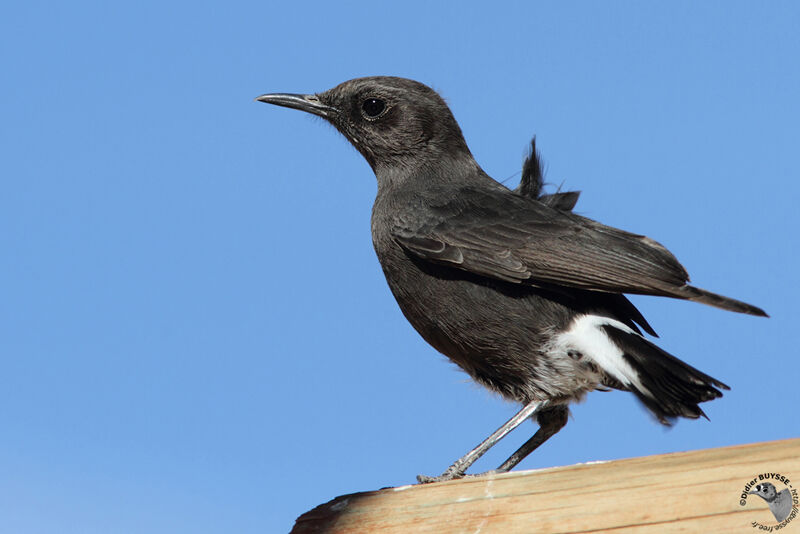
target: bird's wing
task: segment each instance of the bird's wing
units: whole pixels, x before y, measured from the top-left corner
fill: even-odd
[[[688,273],[664,247],[649,238],[615,229],[585,218],[555,210],[534,201],[499,191],[464,188],[443,198],[450,199],[408,219],[415,224],[399,222],[393,229],[394,238],[408,251],[426,260],[455,267],[479,275],[515,283],[552,284],[607,292],[673,295],[674,288],[684,286],[688,280]]]
[[[541,203],[500,189],[465,187],[436,192],[426,197],[447,199],[438,203],[427,203],[418,196],[405,215],[397,217],[392,232],[394,239],[411,254],[432,262],[453,267],[482,276],[514,283],[564,286],[596,291],[667,296],[700,302],[727,310],[767,317],[763,309],[688,285],[688,274],[672,254],[652,239],[613,228],[574,214],[553,209]]]

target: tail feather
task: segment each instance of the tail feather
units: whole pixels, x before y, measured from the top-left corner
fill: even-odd
[[[579,198],[580,192],[563,192],[559,191],[551,194],[543,194],[542,190],[544,186],[544,173],[540,155],[536,147],[536,140],[534,135],[531,141],[530,151],[523,164],[522,173],[519,186],[514,190],[518,195],[536,200],[552,208],[562,211],[571,211],[575,206]]]
[[[515,191],[521,196],[536,199],[540,197],[544,183],[543,180],[543,171],[539,153],[536,148],[536,139],[534,135],[531,141],[530,151],[523,164],[522,173],[519,186]]]
[[[722,309],[757,316],[768,317],[768,314],[760,308],[738,300],[713,293],[709,291],[689,285],[685,285],[677,289],[676,297],[713,306]]]
[[[561,211],[571,211],[575,206],[579,198],[580,192],[574,191],[570,191],[568,192],[558,192],[550,194],[545,194],[539,197],[539,201],[548,206]]]
[[[610,339],[622,352],[622,357],[636,375],[636,379],[629,381],[626,385],[657,418],[662,424],[671,425],[675,418],[682,417],[695,419],[701,416],[708,418],[698,404],[723,396],[720,389],[729,390],[728,386],[678,359],[636,333],[622,330],[610,324],[600,326]]]

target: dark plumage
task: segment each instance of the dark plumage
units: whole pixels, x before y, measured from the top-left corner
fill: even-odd
[[[543,176],[544,174],[540,156],[536,147],[535,136],[531,142],[530,151],[523,164],[522,172],[519,186],[513,191],[521,196],[536,200],[552,208],[564,211],[571,211],[577,203],[580,193],[578,192],[559,192],[552,194],[543,194],[542,191],[544,184]]]
[[[758,307],[688,285],[688,274],[672,254],[652,239],[610,227],[571,212],[578,199],[578,192],[542,194],[543,177],[534,142],[524,166],[520,185],[514,192],[490,178],[474,160],[448,107],[436,92],[415,81],[390,76],[354,79],[317,95],[271,94],[257,100],[311,112],[330,121],[364,156],[377,176],[378,191],[372,214],[373,243],[390,288],[407,319],[426,340],[483,385],[525,406],[519,414],[439,477],[420,477],[424,482],[462,476],[472,462],[524,419],[535,414],[541,429],[498,469],[507,471],[567,422],[567,405],[593,389],[614,388],[632,391],[660,421],[667,424],[676,417],[696,418],[704,414],[697,404],[718,397],[727,386],[663,351],[642,336],[639,328],[655,336],[655,332],[623,293],[663,296],[691,300],[738,312],[766,316]]]

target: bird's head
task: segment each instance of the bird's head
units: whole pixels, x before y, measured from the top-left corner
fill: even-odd
[[[756,485],[754,489],[747,493],[758,495],[768,502],[772,502],[777,496],[777,492],[775,487],[772,483],[767,482]]]
[[[335,126],[362,154],[377,174],[382,169],[409,168],[447,156],[456,157],[465,153],[471,157],[461,131],[446,103],[434,90],[421,83],[404,78],[380,76],[352,79],[322,93],[305,95],[280,93],[262,95],[256,99],[263,102],[302,110],[322,117]]]

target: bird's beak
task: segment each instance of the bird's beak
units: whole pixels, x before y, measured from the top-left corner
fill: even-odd
[[[339,112],[336,108],[323,104],[317,95],[309,94],[310,95],[294,94],[277,93],[273,94],[266,94],[256,98],[257,101],[305,111],[328,119],[332,113]]]

